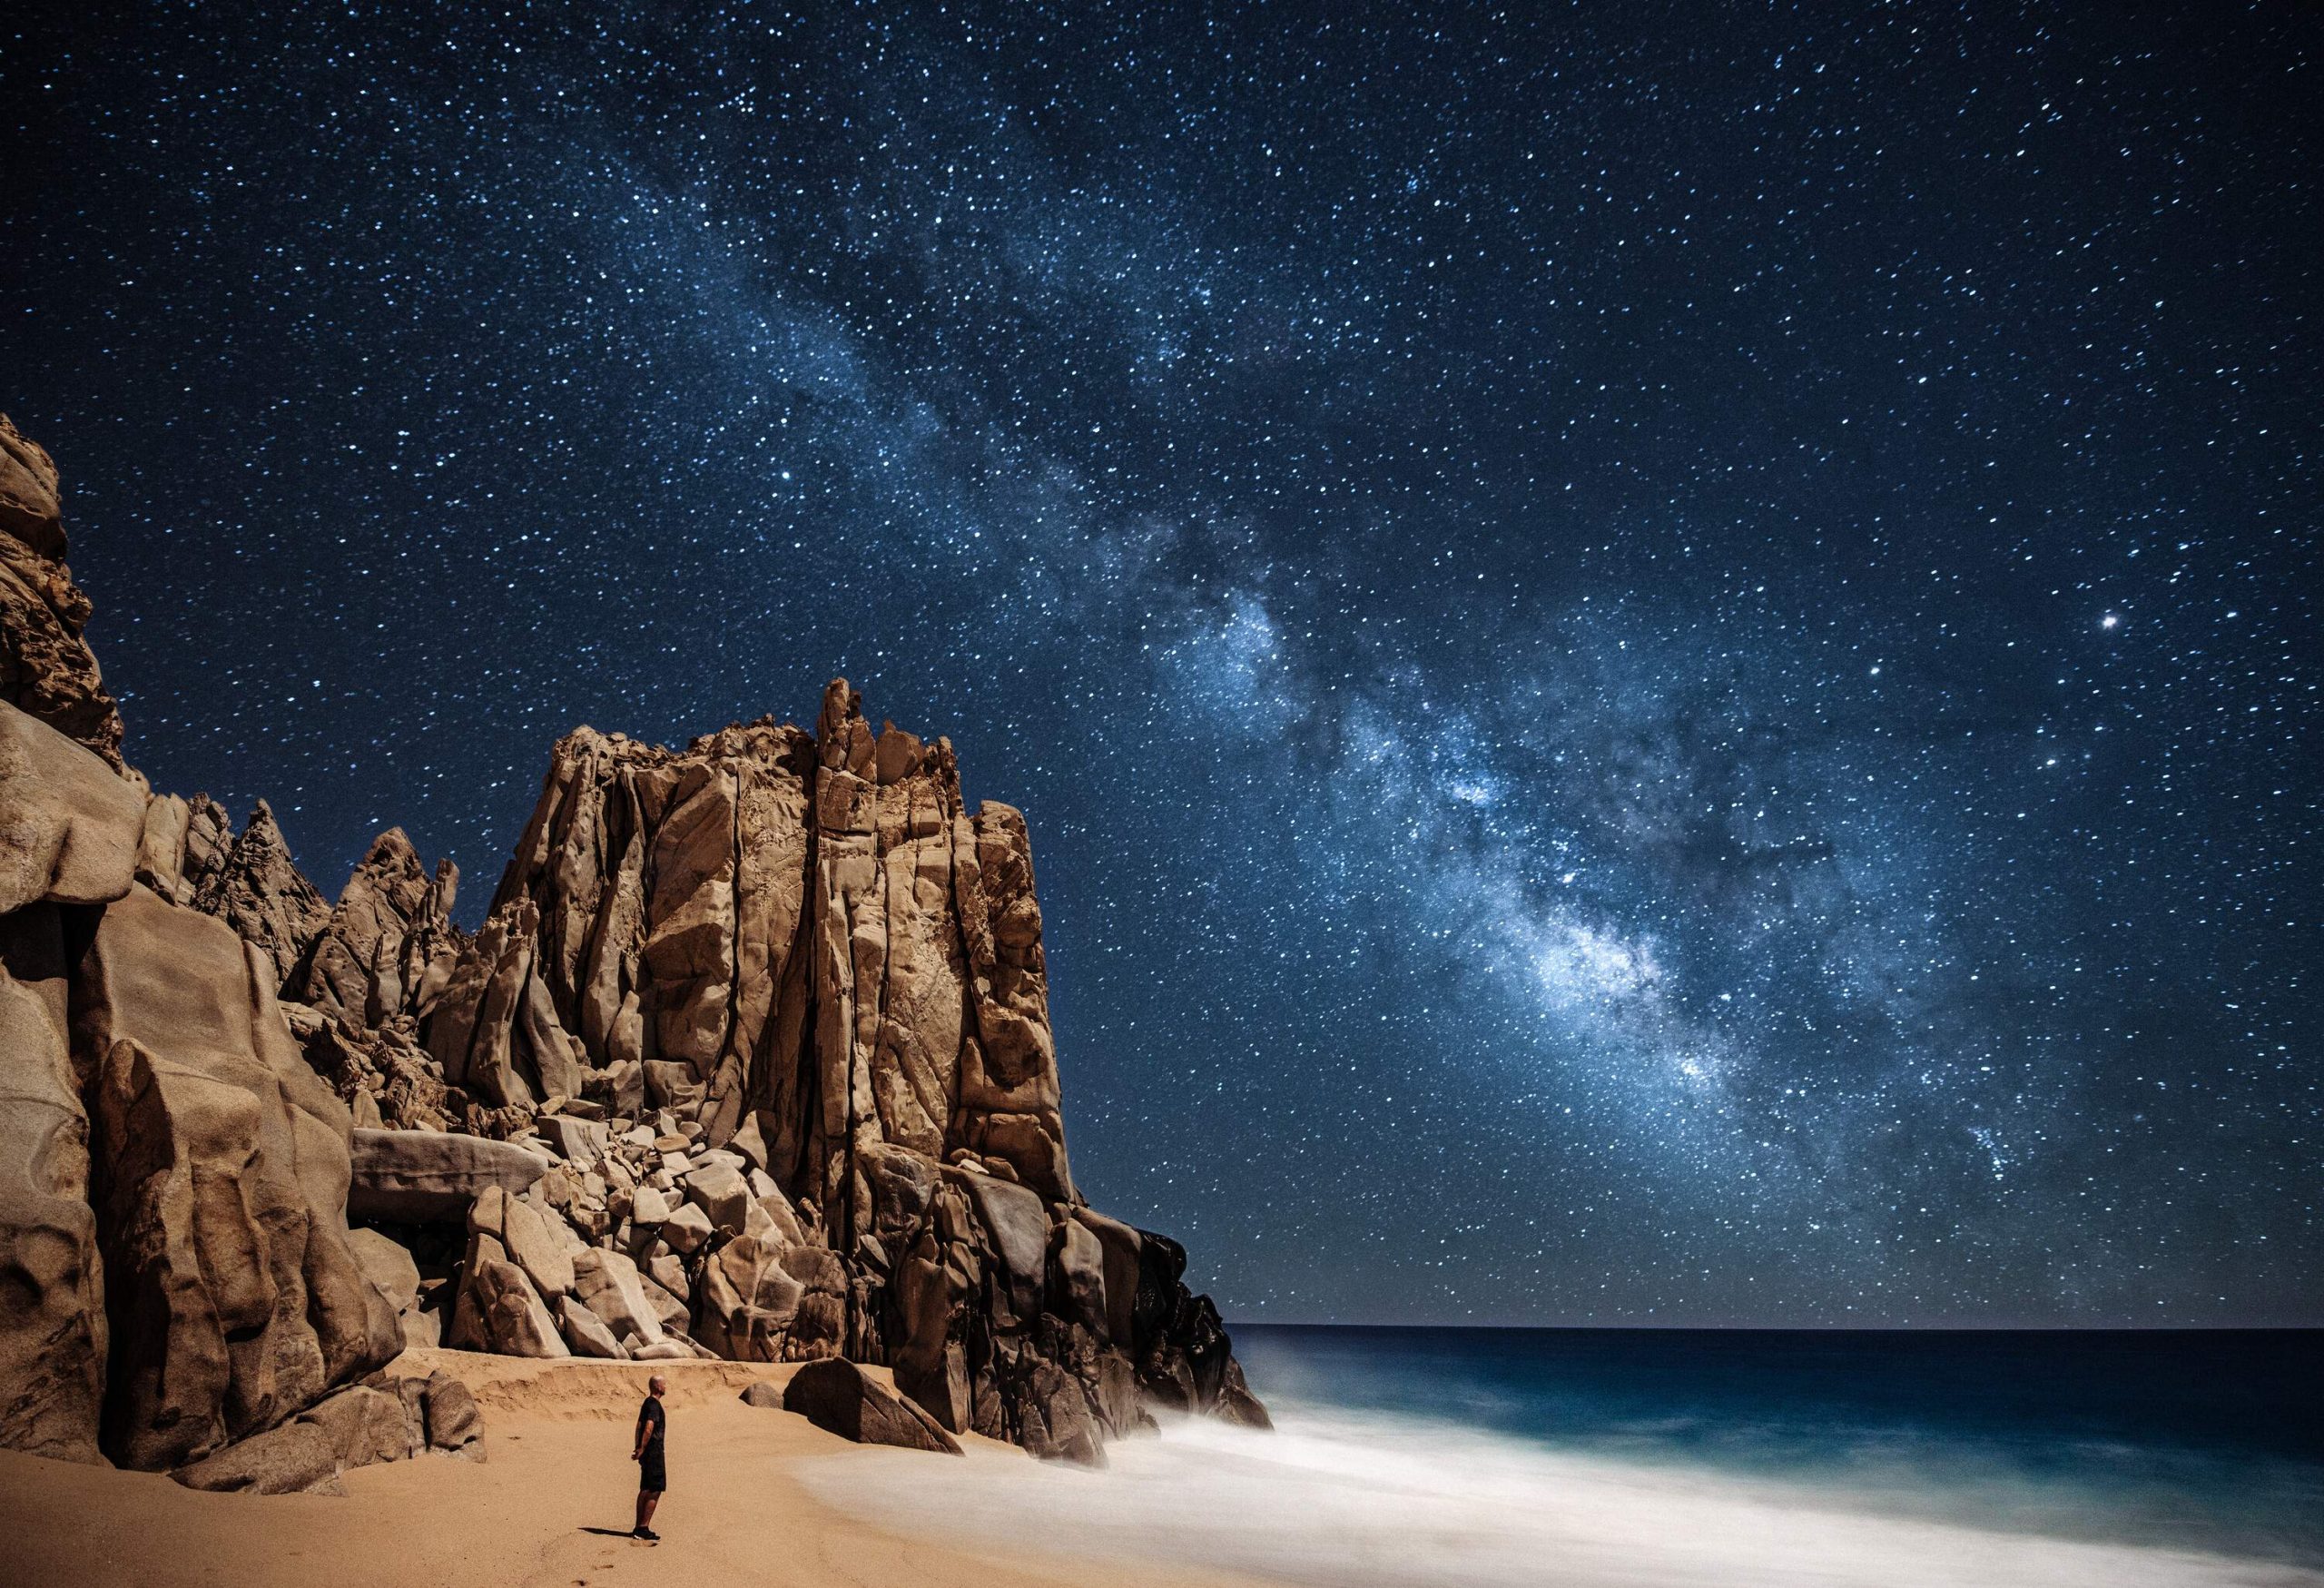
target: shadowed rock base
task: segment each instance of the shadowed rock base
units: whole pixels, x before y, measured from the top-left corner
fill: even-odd
[[[850,1361],[829,1359],[804,1365],[793,1376],[781,1396],[783,1408],[804,1416],[817,1426],[853,1441],[955,1455],[962,1454],[959,1443],[925,1411],[909,1398],[890,1393]]]

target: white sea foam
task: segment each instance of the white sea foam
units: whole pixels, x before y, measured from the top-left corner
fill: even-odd
[[[889,1527],[1082,1556],[1180,1563],[1327,1588],[1495,1588],[1513,1584],[1661,1588],[2324,1588],[2324,1573],[2258,1560],[1996,1529],[1977,1495],[1921,1496],[1912,1517],[1852,1506],[1850,1494],[1689,1468],[1572,1454],[1442,1423],[1293,1409],[1272,1435],[1200,1423],[1176,1423],[1158,1438],[1117,1443],[1102,1473],[1035,1463],[837,1460],[810,1465],[802,1475],[822,1500]]]

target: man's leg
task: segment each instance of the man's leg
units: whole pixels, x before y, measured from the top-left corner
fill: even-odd
[[[643,1533],[649,1530],[651,1522],[662,1495],[660,1491],[641,1491],[638,1495],[635,1531]]]

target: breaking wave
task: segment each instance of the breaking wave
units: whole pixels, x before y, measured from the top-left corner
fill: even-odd
[[[1961,1452],[1837,1456],[1809,1483],[1712,1464],[1618,1457],[1408,1415],[1296,1404],[1279,1406],[1279,1429],[1270,1435],[1200,1422],[1172,1423],[1157,1437],[1114,1444],[1104,1472],[1009,1461],[810,1464],[802,1475],[822,1501],[892,1529],[1004,1548],[1220,1569],[1328,1588],[1492,1588],[1518,1584],[1798,1588],[1801,1583],[1897,1588],[2324,1588],[2324,1562],[2142,1539],[2093,1503],[2083,1480],[2057,1488]]]

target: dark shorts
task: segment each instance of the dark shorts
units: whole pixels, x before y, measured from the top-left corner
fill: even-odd
[[[661,1493],[666,1490],[666,1478],[663,1451],[658,1448],[653,1448],[646,1451],[638,1461],[640,1492]]]

